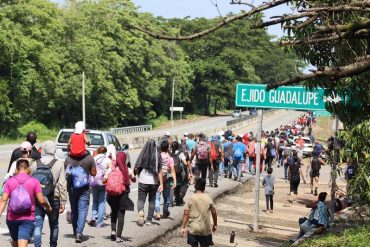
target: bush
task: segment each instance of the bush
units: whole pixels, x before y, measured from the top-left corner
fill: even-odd
[[[164,124],[164,123],[168,121],[168,118],[164,115],[159,116],[158,118],[149,120],[149,124],[152,124],[153,129],[154,128],[159,127]]]
[[[20,137],[24,137],[28,134],[27,133],[31,131],[36,133],[39,136],[49,136],[54,134],[55,132],[49,129],[43,124],[36,121],[31,121],[31,122],[18,128],[18,132],[20,136]]]

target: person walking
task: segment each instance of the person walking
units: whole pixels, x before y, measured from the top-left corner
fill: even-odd
[[[90,176],[95,176],[97,172],[94,158],[89,154],[88,154],[82,158],[77,159],[70,156],[67,157],[64,164],[66,170],[67,188],[68,193],[71,207],[71,221],[73,229],[73,233],[76,243],[81,243],[83,240],[83,232],[88,212],[90,200],[90,193],[89,188]]]
[[[326,164],[319,158],[319,153],[315,151],[313,151],[311,160],[310,173],[309,171],[310,176],[310,180],[311,194],[314,194],[316,197],[318,194],[318,185],[320,173],[321,165],[322,165]]]
[[[297,155],[297,151],[293,149],[292,154],[292,156],[288,158],[288,165],[289,163],[288,171],[290,184],[291,202],[294,203],[296,202],[298,192],[298,188],[300,183],[300,178],[302,174],[301,164],[300,160]]]
[[[169,154],[169,143],[167,140],[163,140],[160,144],[161,154],[160,152],[162,164],[162,170],[163,192],[156,191],[155,207],[155,219],[158,220],[161,218],[160,213],[160,197],[162,192],[163,199],[163,213],[162,218],[167,218],[170,214],[169,208],[170,204],[170,196],[171,188],[174,189],[177,185],[175,168],[174,167],[174,162],[173,158]]]
[[[8,200],[10,200],[7,208],[6,221],[12,241],[12,246],[22,247],[26,247],[33,235],[35,224],[35,217],[36,199],[38,200],[39,205],[45,208],[46,212],[50,213],[52,209],[49,204],[45,199],[42,191],[40,183],[37,179],[32,177],[29,175],[30,167],[29,161],[24,159],[20,159],[16,161],[16,175],[10,178],[5,182],[2,196],[0,202],[0,221],[3,212]]]
[[[233,144],[232,140],[233,142],[233,137],[229,135],[227,141],[223,144],[224,146],[224,174],[225,178],[231,178],[232,176],[232,158],[234,142]]]
[[[262,184],[263,185],[265,189],[266,205],[266,213],[273,213],[273,199],[275,188],[275,178],[276,177],[272,176],[273,168],[271,168],[271,167],[267,169],[267,174],[264,178]]]
[[[217,135],[213,138],[215,139],[211,141],[211,152],[210,150],[213,168],[209,170],[209,185],[212,187],[218,187],[218,180],[220,163],[222,162],[223,158],[223,152],[222,145],[220,141],[221,136]]]
[[[59,225],[59,215],[63,213],[65,209],[65,205],[67,201],[67,183],[65,177],[65,171],[63,163],[55,158],[56,146],[53,141],[45,141],[42,145],[41,159],[33,163],[31,168],[32,172],[32,176],[36,178],[41,184],[44,197],[47,199],[51,207],[51,212],[47,212],[42,205],[36,202],[35,214],[36,224],[34,234],[34,243],[35,247],[42,247],[42,231],[46,214],[49,222],[50,232],[49,243],[50,247],[56,247],[58,243]]]
[[[136,182],[136,177],[128,167],[126,163],[127,158],[125,152],[118,152],[116,155],[116,159],[109,163],[109,167],[107,172],[104,177],[103,181],[109,183],[108,179],[113,179],[113,175],[111,175],[113,171],[121,173],[123,181],[120,182],[124,184],[124,191],[117,195],[110,194],[109,189],[107,195],[107,201],[111,208],[111,233],[110,237],[111,241],[115,241],[119,243],[123,242],[122,234],[123,230],[126,210],[133,211],[135,206],[129,197],[130,190],[130,186],[131,182]]]
[[[14,160],[11,164],[6,175],[4,177],[4,181],[13,176],[16,175],[16,165],[18,160],[20,159],[24,159],[28,160],[29,164],[32,164],[34,160],[32,157],[32,153],[33,147],[31,143],[27,141],[23,141],[18,149],[17,154],[18,159]],[[18,158],[18,151],[20,152],[20,156]]]
[[[184,203],[184,198],[186,193],[189,186],[189,182],[192,176],[192,169],[189,156],[185,149],[180,150],[180,146],[176,140],[172,144],[172,153],[171,157],[173,158],[174,162],[174,169],[176,173],[176,185],[177,185],[174,191],[176,206],[182,206]]]
[[[188,232],[187,237],[188,235],[187,242],[190,246],[195,247],[199,245],[203,247],[214,245],[212,238],[212,232],[214,233],[217,229],[217,214],[213,200],[206,194],[204,193],[206,184],[206,179],[201,178],[196,181],[195,188],[196,192],[190,197],[185,207],[182,221],[181,232],[182,237],[185,237],[186,232]],[[210,213],[212,213],[213,225],[211,229],[210,217]]]
[[[243,162],[246,151],[246,147],[245,144],[242,143],[242,139],[239,135],[235,138],[237,139],[237,143],[234,144],[233,149],[233,172],[234,180],[240,182],[241,177],[242,173],[242,162]]]
[[[95,177],[90,176],[90,184],[93,198],[92,203],[93,201],[92,208],[92,217],[88,224],[93,227],[102,228],[104,225],[104,219],[106,212],[106,207],[105,209],[106,201],[106,191],[104,182],[104,178],[106,174],[108,169],[111,165],[111,160],[106,156],[107,152],[107,148],[104,146],[102,146],[97,149],[97,154],[94,158],[95,163],[97,172]],[[114,149],[116,148],[112,145]]]
[[[205,135],[203,134],[199,134],[198,139],[199,137],[199,142],[194,145],[191,158],[191,162],[195,157],[196,159],[195,168],[196,174],[196,179],[200,177],[206,179],[207,173],[207,168],[210,168],[211,172],[213,169],[213,162],[211,157],[211,153],[209,145],[207,143],[207,139]]]
[[[163,192],[163,183],[162,164],[160,152],[159,152],[155,142],[153,140],[149,140],[144,146],[138,157],[136,162],[134,171],[135,175],[139,175],[138,196],[138,201],[137,205],[138,209],[138,219],[137,223],[140,227],[144,225],[144,206],[147,196],[149,201],[148,210],[146,221],[146,225],[151,226],[154,213],[155,206],[156,192]]]
[[[31,144],[30,157],[31,159],[36,160],[40,159],[41,157],[41,153],[36,149],[35,144],[37,141],[37,136],[35,132],[28,132],[26,136],[26,141],[30,143]],[[23,151],[21,147],[17,147],[19,148],[14,149],[11,156],[8,168],[7,173],[9,173],[11,167],[14,161],[15,161],[22,157],[23,153]]]

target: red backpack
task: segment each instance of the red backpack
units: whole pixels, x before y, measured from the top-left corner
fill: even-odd
[[[211,156],[212,160],[216,160],[218,157],[218,153],[216,145],[216,143],[211,143]]]
[[[125,187],[123,174],[119,168],[117,167],[116,166],[116,162],[114,161],[112,161],[112,171],[108,177],[108,180],[106,186],[106,190],[108,194],[109,195],[114,196],[118,196],[125,192]]]

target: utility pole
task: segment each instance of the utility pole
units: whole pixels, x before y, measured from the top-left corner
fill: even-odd
[[[173,78],[172,83],[172,96],[171,111],[171,125],[174,126],[173,118],[174,98],[174,92],[175,82],[175,78]]]
[[[82,75],[82,118],[85,125],[86,127],[86,119],[85,104],[85,74],[83,70]]]
[[[260,181],[260,173],[261,153],[261,136],[263,120],[263,110],[259,108],[258,112],[259,122],[257,132],[257,139],[256,160],[256,169],[255,190],[255,206],[254,219],[254,223],[253,228],[254,232],[258,232],[258,228],[259,210],[259,201]]]

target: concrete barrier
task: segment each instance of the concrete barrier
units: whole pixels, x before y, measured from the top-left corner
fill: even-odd
[[[137,133],[137,136],[133,135],[134,134],[128,135],[116,135],[121,144],[129,144],[130,149],[141,148],[144,146],[147,141],[151,139],[157,142],[163,137],[156,135],[154,136],[149,134],[141,133]],[[225,131],[230,128],[232,131],[236,131],[239,129],[245,128],[248,124],[252,123],[258,120],[257,116],[252,117],[254,118],[249,118],[244,121],[236,123],[230,126],[226,126],[226,121],[224,127],[218,128],[208,128],[200,129],[193,132],[196,133],[203,133],[210,136],[221,131]],[[279,114],[282,110],[272,110],[264,112],[264,118],[268,117],[272,115]],[[176,131],[172,133],[174,136],[174,140],[178,140],[179,136],[182,136],[183,133],[181,131],[177,132]]]

